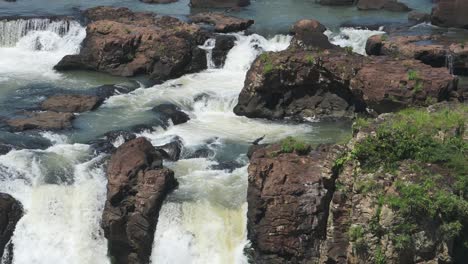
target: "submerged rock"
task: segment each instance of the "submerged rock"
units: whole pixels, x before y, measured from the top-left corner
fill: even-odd
[[[248,237],[252,244],[251,256],[255,263],[270,263],[274,264],[293,263],[319,263],[321,240],[326,237],[329,205],[333,195],[334,182],[338,174],[332,170],[335,160],[340,152],[340,147],[327,147],[319,148],[310,155],[300,156],[294,153],[281,153],[279,146],[273,145],[255,151],[250,159],[247,197],[248,205]]]
[[[20,131],[36,129],[43,130],[58,130],[67,129],[72,127],[72,120],[76,117],[71,113],[61,113],[50,111],[43,112],[27,112],[24,114],[28,117],[22,118],[11,119],[7,121],[7,124],[15,130]]]
[[[176,105],[170,104],[162,104],[153,108],[152,111],[157,113],[161,119],[167,126],[170,119],[174,126],[175,125],[176,125],[188,122],[190,119],[188,115],[179,109]]]
[[[242,7],[250,5],[250,0],[190,0],[190,4],[192,7],[209,8],[225,8]]]
[[[218,12],[206,12],[202,13],[199,13],[195,15],[189,16],[193,23],[204,23],[213,25],[215,32],[223,33],[236,32],[245,30],[249,28],[253,23],[254,25],[254,20],[248,19],[244,19],[231,16]]]
[[[86,95],[79,95],[59,95],[51,96],[41,103],[42,110],[49,111],[62,112],[79,113],[93,110],[100,106],[104,102],[98,96]]]
[[[439,0],[436,4],[432,11],[431,22],[435,25],[443,27],[456,27],[461,28],[468,29],[468,15],[467,17],[468,9],[468,1],[464,0]]]
[[[17,223],[23,215],[23,209],[21,204],[11,196],[7,194],[0,193],[0,260],[5,254],[9,254],[7,256],[6,263],[11,263],[13,256],[13,245],[11,244],[6,248],[5,248],[10,240],[14,232]]]
[[[120,76],[134,76],[140,74],[145,74],[156,80],[165,80],[178,77],[184,74],[201,70],[206,68],[206,59],[205,52],[198,47],[204,43],[208,36],[198,25],[189,24],[175,18],[166,16],[156,16],[150,13],[135,13],[126,8],[96,7],[86,11],[85,15],[90,22],[87,27],[87,35],[83,43],[79,54],[65,56],[54,68],[61,71],[82,69],[104,72]]]
[[[179,160],[180,157],[182,152],[183,144],[182,139],[178,137],[177,136],[174,140],[169,143],[160,146],[156,146],[156,148],[161,154],[163,158],[171,161],[175,161]]]
[[[411,10],[406,4],[399,2],[396,0],[359,0],[357,4],[357,8],[360,10],[379,10],[383,9],[388,11],[401,12],[409,11]]]
[[[107,198],[103,214],[102,225],[104,232],[109,244],[109,254],[114,260],[116,264],[135,264],[148,263],[151,253],[155,230],[160,209],[166,195],[178,186],[173,171],[163,168],[161,154],[145,138],[137,138],[120,146],[112,156],[107,169],[108,184],[107,189]]]

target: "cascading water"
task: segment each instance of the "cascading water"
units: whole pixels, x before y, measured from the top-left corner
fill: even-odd
[[[28,81],[46,78],[51,79],[57,79],[60,75],[53,70],[53,66],[57,64],[65,55],[79,53],[80,45],[86,35],[85,28],[76,21],[66,19],[62,20],[56,20],[33,18],[35,19],[4,20],[0,21],[0,63],[0,82],[9,80],[22,81]]]
[[[215,47],[216,43],[216,39],[211,38],[207,40],[206,40],[204,44],[204,45],[198,47],[206,51],[207,68],[210,69],[214,69],[216,66],[212,58],[213,50]]]
[[[385,32],[381,30],[373,30],[350,28],[341,28],[339,33],[334,33],[328,30],[325,33],[333,44],[343,47],[352,47],[354,52],[362,55],[366,55],[365,49],[368,38],[372,36],[377,35],[385,34]]]

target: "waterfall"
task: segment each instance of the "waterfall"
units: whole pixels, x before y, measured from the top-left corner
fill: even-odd
[[[325,33],[328,37],[331,43],[343,47],[352,47],[354,52],[362,55],[366,55],[365,49],[368,38],[374,35],[380,35],[386,33],[381,29],[377,30],[373,30],[350,28],[341,28],[339,33],[335,33],[329,30],[328,29]]]
[[[66,19],[64,20],[53,20],[46,18],[33,18],[31,19],[3,20],[0,20],[0,47],[11,47],[15,46],[20,39],[25,36],[30,32],[35,31],[47,31],[52,32],[60,36],[63,36],[69,32],[70,28],[75,27],[79,24],[75,21]]]
[[[216,44],[216,40],[212,38],[209,38],[209,39],[205,41],[204,45],[198,47],[206,51],[207,68],[209,69],[213,69],[217,67],[216,66],[212,58],[212,54],[213,50],[214,49]]]
[[[454,58],[452,53],[448,52],[446,55],[446,66],[450,73],[451,74],[453,75],[454,73]]]
[[[53,70],[53,66],[57,64],[64,56],[71,54],[75,54],[79,52],[81,43],[86,35],[86,29],[76,21],[67,19],[61,20],[53,20],[45,18],[34,18],[32,19],[4,20],[0,20],[0,83],[3,81],[7,82],[10,80],[17,82],[26,83],[47,79],[55,79],[60,78],[59,74]]]

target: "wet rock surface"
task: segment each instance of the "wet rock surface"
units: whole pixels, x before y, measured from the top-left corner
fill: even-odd
[[[439,0],[436,4],[432,11],[431,22],[435,25],[445,27],[456,27],[461,28],[468,29],[468,16],[466,15],[468,11],[468,2],[463,0]]]
[[[176,105],[170,104],[163,104],[156,106],[151,110],[156,113],[157,113],[161,120],[163,122],[167,125],[169,125],[169,121],[171,121],[173,125],[176,125],[185,123],[189,121],[190,119],[188,115],[179,109]]]
[[[255,263],[315,263],[320,255],[320,241],[325,238],[326,234],[329,205],[332,198],[335,179],[337,175],[332,169],[334,161],[340,151],[337,147],[324,146],[307,155],[301,156],[294,153],[281,153],[279,146],[274,145],[256,150],[251,157],[248,170],[249,174],[248,197],[248,236],[252,244],[252,257]]]
[[[103,101],[98,96],[86,95],[56,95],[48,98],[40,104],[43,111],[47,111],[62,112],[79,113],[93,110],[100,106]]]
[[[126,8],[96,7],[86,11],[85,15],[90,23],[87,27],[87,34],[79,54],[65,56],[54,68],[61,71],[74,70],[93,70],[120,76],[134,76],[140,74],[145,74],[156,80],[165,80],[178,77],[184,74],[201,70],[206,68],[206,59],[205,52],[197,47],[207,39],[207,35],[198,26],[186,23],[173,17],[163,16],[156,16],[150,13],[134,13]]]
[[[17,131],[34,130],[32,129],[45,130],[60,130],[67,129],[72,127],[72,120],[76,117],[71,113],[61,113],[50,111],[43,112],[24,112],[25,118],[17,118],[8,120],[7,123],[13,130]]]
[[[235,36],[225,35],[217,35],[215,38],[216,44],[215,42],[215,46],[212,51],[212,59],[216,67],[220,68],[224,66],[227,56],[229,52],[235,45],[236,38]]]
[[[145,138],[138,138],[122,144],[112,156],[107,169],[108,184],[107,189],[107,198],[102,220],[102,226],[109,245],[109,253],[117,264],[132,264],[149,263],[155,230],[160,208],[167,194],[178,186],[172,171],[163,167],[161,154]]]
[[[226,33],[242,31],[248,29],[255,22],[250,19],[243,19],[228,15],[218,12],[202,12],[204,13],[199,13],[195,15],[189,16],[193,23],[204,23],[209,24],[214,26],[214,31],[221,33]]]
[[[202,8],[225,8],[242,7],[250,5],[250,0],[190,0],[190,3],[191,7]]]
[[[8,254],[7,263],[11,263],[13,250],[13,246],[11,243],[8,247],[7,245],[11,238],[15,229],[17,223],[23,215],[23,209],[21,204],[11,196],[7,194],[0,193],[0,260],[4,254]]]

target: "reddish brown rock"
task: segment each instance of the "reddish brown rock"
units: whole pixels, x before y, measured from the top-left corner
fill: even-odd
[[[357,4],[357,8],[360,10],[380,10],[382,9],[390,11],[399,12],[409,11],[411,10],[406,4],[399,2],[396,0],[359,0]]]
[[[173,171],[162,167],[162,156],[145,138],[138,138],[122,144],[112,156],[107,169],[108,184],[107,189],[107,199],[102,220],[102,226],[109,245],[109,253],[117,264],[135,264],[148,263],[151,252],[159,211],[167,194],[177,186]]]
[[[321,240],[325,238],[326,233],[329,205],[332,198],[336,174],[332,169],[334,161],[341,150],[339,147],[322,147],[306,156],[299,156],[295,154],[278,154],[279,147],[274,145],[253,152],[248,170],[249,174],[248,197],[248,236],[252,244],[252,256],[255,263],[297,263],[316,263],[319,257]]]
[[[164,80],[178,77],[184,74],[201,70],[206,68],[206,59],[205,52],[198,47],[207,39],[207,35],[198,26],[186,23],[172,17],[164,16],[155,16],[149,13],[134,13],[125,8],[98,7],[86,11],[85,15],[91,23],[87,26],[87,34],[79,54],[65,56],[54,68],[61,71],[82,69],[99,71],[121,76],[132,76],[145,73],[155,80]]]
[[[65,112],[77,113],[89,111],[96,109],[103,102],[99,97],[90,95],[57,95],[48,98],[41,104],[41,108],[46,111]]]
[[[201,8],[225,8],[242,7],[250,5],[250,0],[190,0],[190,4],[192,7]]]
[[[329,49],[335,47],[329,41],[327,35],[323,34],[326,30],[326,27],[316,20],[312,19],[303,19],[296,22],[292,27],[291,32],[294,36],[294,39],[292,45],[296,45],[302,48],[315,47]]]
[[[244,19],[226,15],[222,13],[216,12],[205,12],[203,13],[199,13],[190,17],[191,21],[195,23],[205,23],[209,24],[214,25],[215,29],[214,28],[215,32],[225,33],[242,31],[248,29],[255,22],[250,19]]]
[[[0,193],[0,259],[2,259],[2,256],[8,252],[8,256],[6,259],[7,263],[11,263],[12,257],[12,251],[13,247],[11,243],[8,248],[4,248],[10,240],[12,236],[15,229],[17,223],[23,215],[23,209],[21,204],[16,200],[8,194]]]
[[[445,27],[455,27],[468,29],[468,15],[467,17],[468,9],[468,1],[464,0],[439,0],[434,8],[432,12],[432,17],[431,22],[435,25]]]
[[[45,130],[60,130],[70,128],[72,127],[72,120],[76,117],[71,113],[59,113],[51,111],[47,111],[43,112],[27,112],[24,114],[28,117],[8,120],[7,124],[15,130],[20,131],[36,129]]]
[[[385,55],[394,57],[418,60],[433,67],[448,67],[456,75],[468,75],[468,46],[463,43],[453,43],[445,37],[436,35],[399,36],[377,35],[369,38],[366,44],[366,54],[375,56]]]
[[[352,118],[355,112],[365,112],[372,109],[378,113],[397,111],[403,107],[416,106],[424,106],[440,101],[450,99],[452,92],[457,88],[457,78],[451,75],[447,68],[433,68],[415,60],[401,60],[386,56],[366,58],[339,48],[327,50],[303,50],[293,47],[282,52],[262,54],[253,64],[247,74],[244,87],[239,96],[238,105],[233,109],[236,114],[254,118],[266,118],[271,119],[292,118],[302,120],[317,119],[325,119]]]

